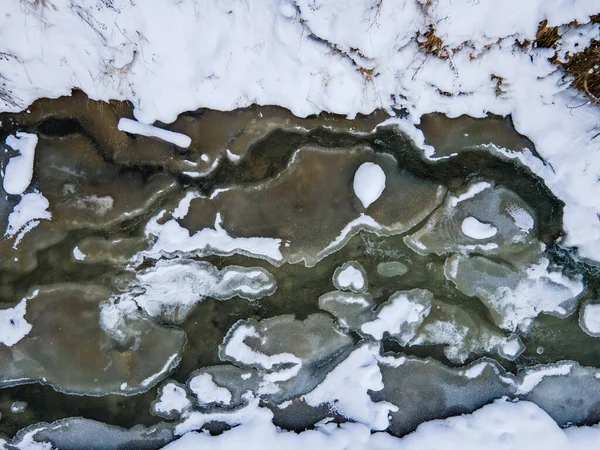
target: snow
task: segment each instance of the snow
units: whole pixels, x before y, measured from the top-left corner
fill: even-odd
[[[26,305],[27,299],[24,299],[12,308],[0,310],[0,344],[10,347],[18,342],[27,335],[31,331],[32,327],[24,318],[26,311]]]
[[[381,340],[385,332],[392,334],[397,334],[401,332],[402,326],[406,324],[415,326],[421,323],[425,317],[430,313],[431,306],[420,302],[415,302],[411,301],[409,296],[404,293],[396,293],[390,299],[390,303],[382,308],[379,312],[377,318],[373,321],[365,323],[361,327],[361,331],[372,336],[377,340]],[[403,336],[403,341],[408,341],[414,336]]]
[[[516,226],[521,230],[526,233],[527,233],[533,228],[534,224],[534,220],[532,216],[527,212],[521,208],[512,205],[508,208],[508,212],[515,222]]]
[[[463,193],[456,197],[452,196],[450,199],[450,204],[455,207],[460,203],[473,197],[484,190],[490,188],[491,184],[487,182],[477,182],[479,183],[474,183],[469,186],[466,192]]]
[[[20,111],[37,98],[68,95],[72,88],[80,88],[92,98],[130,100],[138,122],[123,118],[118,128],[164,139],[186,148],[190,145],[189,137],[145,124],[173,121],[180,112],[205,107],[226,110],[256,104],[278,104],[303,117],[325,110],[352,116],[379,108],[406,107],[407,117],[389,120],[412,137],[428,158],[436,159],[435,150],[425,145],[423,135],[416,127],[422,115],[431,112],[484,117],[488,114],[511,115],[517,131],[531,139],[546,164],[529,152],[515,153],[489,145],[496,152],[527,164],[564,204],[565,245],[577,248],[580,256],[600,261],[600,164],[597,142],[599,107],[561,82],[561,73],[548,61],[549,49],[519,50],[513,44],[515,40],[534,39],[539,22],[547,18],[550,26],[576,21],[582,24],[598,11],[597,0],[533,0],[425,2],[406,0],[338,2],[323,0],[244,2],[166,2],[162,1],[122,2],[117,9],[108,2],[54,0],[42,13],[33,8],[44,2],[5,1],[0,19],[0,38],[4,46],[0,66],[6,95],[2,111]],[[533,403],[497,401],[471,414],[422,424],[415,432],[401,439],[370,431],[384,428],[393,405],[373,402],[366,392],[383,387],[371,351],[361,346],[305,398],[352,417],[358,424],[328,425],[298,434],[281,431],[271,423],[272,413],[254,403],[227,419],[240,426],[213,437],[203,433],[190,433],[167,448],[322,448],[433,448],[488,449],[523,448],[551,450],[594,447],[600,438],[599,428],[561,429]],[[230,237],[218,213],[214,226],[192,234],[177,222],[190,208],[183,203],[170,220],[159,225],[160,215],[150,221],[145,232],[157,239],[146,255],[157,259],[166,254],[250,254],[281,262],[280,239]],[[529,268],[528,277],[511,292],[498,292],[499,309],[507,315],[503,327],[513,330],[541,312],[565,312],[555,298],[537,306],[526,299],[551,297],[557,292],[547,287],[549,280],[578,296],[584,285],[549,270],[547,260]],[[22,152],[8,162],[2,187],[10,194],[23,194],[31,182],[36,136],[17,132],[6,143]],[[17,238],[50,216],[47,200],[39,193],[25,194],[10,216],[5,236]],[[290,354],[261,355],[242,342],[253,330],[239,327],[226,349],[243,361],[267,368],[286,362],[298,369],[299,362]],[[385,186],[385,175],[379,166],[367,162],[356,171],[353,190],[365,209],[378,199]],[[420,51],[415,39],[432,25],[451,57],[444,61]],[[370,323],[375,337],[396,329],[404,318],[418,318],[419,312],[409,304],[390,310],[389,323]],[[526,374],[519,390],[527,393],[547,376],[566,375],[571,368],[568,364]],[[358,227],[378,229],[378,223],[363,214],[347,226],[327,250],[339,247]],[[583,46],[598,30],[588,25],[580,34],[567,34],[562,52],[572,51],[575,42]],[[477,240],[493,236],[491,225],[470,221],[462,231]],[[590,332],[599,328],[595,304],[583,307],[581,321]],[[526,212],[509,211],[519,229],[530,231],[534,222]],[[51,448],[50,444],[34,444],[30,434],[17,448]],[[11,309],[10,317],[24,318],[24,302]],[[502,78],[502,93],[497,96],[492,75]],[[211,416],[199,414],[187,425],[205,423]],[[455,279],[458,266],[449,261],[447,275]],[[506,341],[505,352],[515,352],[516,341]],[[171,368],[171,357],[164,370]]]
[[[6,193],[14,195],[22,194],[28,187],[32,181],[35,150],[38,141],[38,137],[34,134],[21,132],[17,132],[15,136],[11,135],[7,137],[6,144],[13,149],[19,151],[20,155],[12,157],[9,161],[6,167],[3,180],[3,187]]]
[[[550,366],[544,369],[535,368],[526,372],[517,390],[517,394],[525,394],[531,392],[545,377],[552,376],[564,376],[570,374],[573,365],[569,363],[556,366]]]
[[[188,148],[191,143],[191,138],[183,134],[174,132],[125,118],[120,118],[118,125],[118,129],[125,132],[151,137],[155,137],[183,148]]]
[[[514,337],[508,338],[505,342],[501,349],[502,354],[509,359],[514,360],[521,353],[525,350],[525,347],[519,338],[515,334]]]
[[[143,256],[158,258],[165,253],[191,253],[201,255],[213,254],[226,255],[238,253],[261,257],[274,262],[281,261],[283,257],[280,250],[281,239],[260,237],[240,238],[230,236],[222,226],[222,218],[219,212],[216,216],[214,229],[206,228],[196,232],[192,235],[174,219],[168,221],[160,225],[158,221],[162,216],[163,212],[150,220],[146,226],[145,231],[147,236],[153,235],[157,238],[151,249],[142,253]]]
[[[350,262],[337,269],[334,273],[333,278],[333,283],[339,290],[350,290],[354,292],[363,292],[366,287],[366,279],[364,270],[360,264],[355,262]]]
[[[231,403],[232,396],[230,391],[228,389],[218,386],[213,380],[210,374],[203,373],[195,376],[190,380],[189,385],[190,389],[196,396],[200,404],[205,404],[216,403],[228,405]]]
[[[73,256],[76,260],[80,261],[85,260],[86,255],[80,250],[78,246],[76,246],[73,250]]]
[[[490,224],[484,223],[473,217],[466,217],[463,221],[461,225],[461,230],[465,235],[474,239],[481,240],[491,238],[497,234],[497,228]]]
[[[407,117],[391,120],[415,139],[429,157],[435,158],[415,127],[424,113],[442,112],[454,118],[462,114],[483,118],[486,114],[511,115],[517,131],[531,139],[546,165],[530,153],[502,152],[526,163],[565,205],[566,245],[576,247],[582,257],[600,260],[600,187],[596,174],[600,171],[595,136],[599,108],[562,83],[560,71],[548,61],[551,51],[544,49],[519,50],[513,42],[534,38],[540,21],[547,17],[550,26],[575,20],[584,25],[597,10],[597,0],[534,0],[526,2],[428,2],[426,6],[411,0],[393,0],[374,3],[363,0],[342,6],[326,0],[285,5],[279,1],[225,3],[206,1],[200,9],[195,2],[164,3],[157,0],[123,3],[117,8],[108,3],[75,5],[63,0],[55,0],[42,14],[16,0],[6,1],[0,27],[7,57],[0,62],[7,95],[1,110],[20,111],[37,98],[69,95],[71,88],[79,88],[95,99],[128,99],[134,104],[136,117],[141,123],[172,122],[179,113],[203,107],[228,110],[253,104],[274,104],[289,108],[297,117],[328,111],[352,116],[379,108],[406,107]],[[416,44],[417,34],[426,32],[431,24],[452,57],[447,61],[423,53]],[[499,96],[492,75],[503,78]],[[580,42],[594,35],[586,31]],[[565,150],[576,146],[577,152]]]
[[[20,201],[15,207],[8,217],[8,225],[5,233],[5,237],[12,237],[18,234],[13,247],[16,248],[23,235],[38,225],[40,220],[51,220],[51,213],[47,210],[49,206],[48,200],[39,192],[32,192],[22,196]]]
[[[486,259],[470,258],[459,255],[453,255],[446,260],[444,271],[446,278],[454,282],[460,290],[470,296],[477,296],[484,301],[487,307],[500,316],[497,320],[500,327],[513,332],[519,327],[523,330],[527,329],[532,319],[543,313],[552,314],[561,317],[568,315],[570,308],[574,307],[576,297],[583,292],[584,286],[580,275],[572,279],[563,274],[560,268],[552,267],[548,259],[542,257],[536,262],[525,268],[525,276],[514,281],[510,287],[508,282],[499,282],[499,274],[491,275],[495,272],[504,273],[504,276],[509,276],[503,266]]]
[[[367,391],[379,391],[384,387],[376,356],[379,348],[364,345],[351,353],[349,357],[328,373],[324,381],[311,392],[302,397],[309,405],[316,406],[327,403],[331,409],[346,417],[358,422],[364,423],[374,430],[382,430],[388,427],[389,423],[388,413],[399,409],[389,402],[373,402]]]
[[[187,396],[186,390],[172,382],[171,382],[164,385],[161,389],[160,394],[157,400],[153,405],[153,411],[164,414],[170,414],[174,412],[181,413],[191,407],[191,403]]]
[[[196,198],[200,198],[202,196],[198,192],[192,191],[188,191],[185,195],[180,201],[177,207],[173,210],[172,217],[175,219],[182,219],[187,216],[192,200]]]
[[[283,381],[296,375],[300,369],[302,365],[301,359],[290,353],[283,353],[268,355],[256,352],[243,341],[248,338],[258,338],[259,334],[253,326],[242,324],[231,329],[225,339],[226,345],[224,351],[226,355],[243,364],[251,366],[255,365],[265,369],[272,369],[277,366],[286,364],[292,367],[280,371],[277,375],[277,379],[271,381]]]
[[[585,331],[592,336],[596,337],[600,337],[600,304],[587,303],[584,304],[580,313],[580,322],[584,331]]]
[[[379,198],[385,188],[386,177],[385,174],[379,165],[369,162],[365,162],[357,170],[354,177],[353,186],[354,192],[365,208],[367,208]]]
[[[500,399],[472,413],[423,423],[412,433],[402,438],[394,437],[386,433],[372,433],[368,427],[360,423],[326,424],[315,429],[296,433],[281,430],[272,423],[273,413],[265,408],[256,408],[246,411],[245,420],[242,424],[217,436],[206,433],[190,432],[166,446],[164,450],[194,450],[200,448],[207,450],[222,450],[234,448],[245,448],[251,450],[269,448],[283,448],[291,450],[304,450],[308,448],[326,448],[332,450],[362,449],[379,450],[389,449],[404,450],[436,450],[442,448],[450,450],[479,450],[484,448],[488,450],[526,449],[535,450],[569,450],[595,448],[600,437],[600,427],[571,427],[564,430],[558,427],[551,417],[533,403],[525,401],[510,402],[505,399]]]

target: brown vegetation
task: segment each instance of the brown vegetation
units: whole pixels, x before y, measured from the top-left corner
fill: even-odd
[[[577,88],[586,92],[596,102],[600,102],[600,40],[593,39],[588,47],[579,52],[567,55],[566,61],[559,63],[567,75],[573,78],[572,84]]]
[[[537,30],[535,42],[535,46],[539,48],[553,48],[561,37],[558,31],[559,27],[557,26],[552,27],[548,27],[548,20],[544,19],[539,25]]]
[[[444,45],[442,41],[439,37],[435,35],[435,30],[433,26],[430,26],[428,30],[424,33],[418,33],[417,38],[417,42],[420,48],[427,54],[432,54],[437,57],[443,59],[447,59],[449,56],[448,49]]]

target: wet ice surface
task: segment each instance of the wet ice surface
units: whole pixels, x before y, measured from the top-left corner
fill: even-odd
[[[101,448],[159,448],[186,432],[205,429],[215,434],[266,414],[282,429],[299,430],[349,421],[404,436],[425,421],[469,413],[501,397],[534,401],[561,426],[600,421],[600,341],[596,268],[571,258],[556,240],[562,232],[562,206],[519,161],[502,159],[488,144],[519,151],[534,151],[529,141],[512,130],[509,118],[449,119],[439,115],[424,116],[421,127],[438,156],[457,155],[431,162],[404,135],[386,126],[370,132],[386,115],[382,113],[350,120],[328,115],[299,120],[280,108],[254,107],[227,113],[204,110],[183,115],[164,133],[155,129],[119,131],[119,121],[132,117],[128,105],[113,103],[109,109],[76,93],[73,97],[39,101],[29,113],[1,117],[6,146],[25,133],[36,137],[32,182],[21,192],[6,190],[0,201],[0,223],[5,231],[0,244],[0,433],[15,446],[35,441],[60,448],[87,448],[92,434]],[[1,160],[4,170],[15,156]]]

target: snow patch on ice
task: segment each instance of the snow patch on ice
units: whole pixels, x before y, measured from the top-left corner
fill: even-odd
[[[86,255],[80,250],[78,246],[76,246],[73,250],[73,256],[76,260],[80,261],[85,260]]]
[[[385,188],[386,178],[385,174],[379,165],[369,162],[364,162],[357,170],[354,177],[353,186],[355,194],[359,199],[365,208],[367,208],[380,197]]]
[[[208,228],[203,229],[190,236],[190,231],[180,225],[176,220],[172,219],[160,225],[157,221],[163,216],[164,212],[150,220],[145,229],[146,236],[152,235],[157,238],[150,250],[145,251],[140,255],[154,258],[158,258],[164,254],[190,253],[204,256],[209,254],[228,255],[236,253],[245,254],[264,258],[273,262],[282,261],[282,255],[280,249],[281,239],[276,238],[254,237],[246,238],[230,236],[222,226],[222,218],[219,212],[216,216],[214,229]],[[186,209],[182,208],[181,213]]]
[[[15,150],[19,151],[20,155],[12,157],[9,161],[6,167],[3,180],[3,187],[6,193],[14,195],[22,194],[30,184],[33,176],[33,168],[35,153],[35,149],[39,138],[34,134],[21,132],[17,132],[15,136],[11,135],[7,137],[6,144]]]
[[[358,263],[353,261],[347,263],[335,270],[333,277],[333,283],[336,288],[342,290],[349,290],[353,292],[364,292],[366,289],[366,273],[363,267]]]
[[[543,369],[536,368],[528,370],[523,376],[522,380],[517,389],[517,394],[526,394],[532,391],[545,377],[552,376],[564,376],[569,374],[572,368],[572,364],[563,364],[556,366],[551,366],[547,368],[541,368]]]
[[[5,233],[5,237],[12,237],[17,235],[12,248],[16,248],[18,244],[24,235],[40,223],[40,220],[50,220],[52,216],[48,210],[49,204],[48,200],[40,193],[36,191],[22,196],[20,201],[14,208],[8,218],[8,225]]]
[[[416,326],[422,323],[424,318],[428,315],[431,309],[431,304],[426,302],[411,301],[411,297],[407,293],[399,292],[392,295],[389,300],[389,304],[386,305],[379,311],[376,319],[361,326],[361,331],[372,336],[377,340],[381,340],[385,332],[395,335],[400,333],[404,326],[408,325],[409,328],[406,336],[401,336],[402,341],[406,343],[414,337],[414,333]]]
[[[208,404],[215,403],[229,405],[232,399],[232,395],[229,390],[216,384],[213,380],[212,374],[202,373],[192,378],[189,383],[190,390],[195,394],[200,404]]]
[[[486,189],[490,188],[491,184],[487,182],[479,182],[473,184],[468,187],[467,191],[463,193],[456,197],[452,196],[450,199],[450,203],[454,208],[460,203],[464,201],[472,198],[479,193]]]
[[[527,233],[531,231],[534,225],[534,220],[532,216],[527,212],[521,208],[512,205],[508,208],[508,212],[513,219],[517,227],[524,232]]]
[[[365,424],[375,430],[383,430],[389,426],[389,413],[399,410],[396,406],[388,402],[373,402],[367,391],[378,391],[384,388],[382,377],[377,361],[378,347],[363,345],[349,355],[348,358],[327,374],[325,380],[311,392],[302,397],[309,405],[316,406],[328,403],[331,409],[352,420]]]
[[[580,313],[580,323],[583,329],[589,334],[594,337],[600,337],[600,304],[596,304],[587,302],[589,303],[584,304]]]
[[[156,401],[152,405],[153,412],[164,415],[169,416],[175,413],[180,414],[186,410],[191,408],[192,404],[187,395],[187,393],[184,388],[173,382],[169,382],[160,389],[160,393]]]
[[[490,224],[484,223],[480,221],[474,217],[466,217],[463,221],[461,225],[461,229],[463,234],[474,239],[481,240],[491,238],[497,234],[497,228]]]
[[[9,347],[15,344],[25,337],[32,330],[32,325],[27,322],[24,317],[26,312],[26,307],[27,299],[23,299],[17,305],[11,308],[0,310],[0,344],[2,344]]]
[[[297,375],[302,365],[302,360],[296,356],[290,353],[281,353],[270,355],[263,354],[255,351],[243,341],[249,338],[259,338],[260,336],[254,327],[250,325],[241,324],[232,328],[225,339],[226,344],[224,348],[224,353],[228,356],[240,363],[250,366],[258,366],[265,369],[270,370],[279,365],[290,365],[290,367],[268,375],[264,378],[271,382],[284,381],[292,378]]]
[[[149,137],[155,137],[167,142],[169,142],[183,148],[188,148],[191,143],[191,138],[183,134],[170,131],[129,119],[125,118],[120,118],[118,125],[118,129],[128,133],[141,135]]]

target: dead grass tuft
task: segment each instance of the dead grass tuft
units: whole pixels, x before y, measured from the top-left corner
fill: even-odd
[[[495,93],[496,96],[498,97],[504,93],[504,92],[502,88],[503,82],[503,78],[494,74],[491,75],[491,80],[496,82]]]
[[[365,80],[369,82],[373,80],[373,79],[376,75],[375,73],[375,69],[373,68],[368,69],[363,67],[358,67],[358,71],[364,76]]]
[[[573,78],[572,85],[579,89],[584,91],[596,102],[600,102],[600,40],[593,39],[588,47],[579,52],[572,54],[568,54],[565,61],[561,65],[566,74]]]
[[[541,48],[553,48],[560,38],[561,37],[558,31],[559,26],[551,27],[547,26],[549,20],[545,19],[539,24],[534,43],[536,47]]]
[[[427,54],[432,54],[437,57],[441,59],[449,59],[449,54],[448,49],[444,46],[443,41],[435,34],[435,30],[433,26],[429,26],[429,29],[424,33],[418,33],[417,38],[417,42],[420,48]]]

